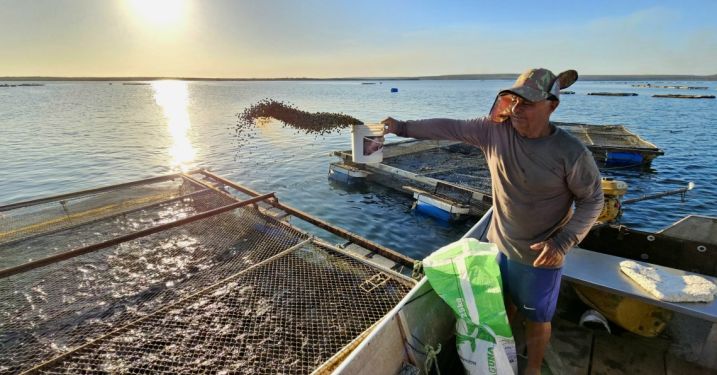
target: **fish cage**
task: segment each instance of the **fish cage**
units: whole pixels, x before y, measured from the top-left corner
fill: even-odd
[[[329,372],[374,325],[400,301],[416,283],[402,273],[413,260],[281,203],[273,194],[260,194],[205,171],[193,171],[0,207],[0,373],[237,373],[256,374]],[[366,251],[361,257],[296,226],[293,220],[300,220]],[[393,267],[383,267],[366,259],[370,256],[393,261]]]
[[[333,154],[343,160],[329,165],[329,177],[340,182],[355,184],[361,181],[369,181],[412,194],[415,201],[414,208],[418,211],[445,221],[452,221],[467,217],[480,217],[492,206],[492,184],[489,170],[483,152],[476,146],[453,141],[417,140],[409,140],[383,145],[383,162],[376,164],[359,164],[351,162],[351,151],[337,151]],[[662,150],[621,125],[593,125],[574,123],[553,122],[554,124],[577,138],[590,150],[598,165],[605,168],[648,168],[655,157],[663,154]]]
[[[555,122],[555,125],[568,132],[577,138],[588,147],[597,163],[602,166],[641,167],[649,167],[656,156],[664,155],[663,151],[655,145],[632,132],[623,125],[593,125],[578,123]]]
[[[412,195],[415,201],[414,207],[417,211],[444,221],[458,220],[470,216],[481,216],[492,206],[490,174],[482,151],[474,146],[452,141],[421,141],[409,140],[384,145],[384,160],[378,164],[368,164],[362,165],[351,163],[350,151],[338,151],[333,154],[341,158],[342,162],[332,163],[329,168],[329,178],[344,183],[348,182],[354,184],[366,181],[383,185]],[[363,175],[345,173],[353,170],[362,171]]]

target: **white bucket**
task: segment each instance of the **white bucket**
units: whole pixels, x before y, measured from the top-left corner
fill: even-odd
[[[383,159],[384,124],[365,124],[363,125],[353,125],[351,130],[352,138],[352,160],[354,163],[369,164],[381,163]]]

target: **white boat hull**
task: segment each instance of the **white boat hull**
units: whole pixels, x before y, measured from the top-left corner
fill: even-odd
[[[333,373],[338,374],[397,374],[405,362],[419,369],[422,374],[428,373],[425,368],[427,345],[436,350],[439,344],[444,348],[454,344],[454,335],[455,317],[449,306],[437,295],[426,278],[423,278],[403,299],[354,350]],[[472,237],[483,241],[492,215],[492,208],[483,217],[464,237]]]

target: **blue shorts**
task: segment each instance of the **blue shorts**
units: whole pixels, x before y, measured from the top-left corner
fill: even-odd
[[[513,304],[517,307],[519,312],[529,320],[535,322],[550,322],[555,312],[560,288],[562,268],[537,268],[507,259],[503,253],[499,253],[497,260],[500,268],[504,295],[509,296]]]

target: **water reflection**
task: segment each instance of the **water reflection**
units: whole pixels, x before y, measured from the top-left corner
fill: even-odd
[[[195,151],[188,137],[188,132],[191,125],[188,112],[188,102],[189,96],[187,83],[180,81],[157,81],[152,83],[156,103],[162,108],[167,121],[167,126],[172,138],[173,143],[168,152],[172,158],[171,165],[173,169],[179,168],[183,171],[189,170],[195,157]]]

